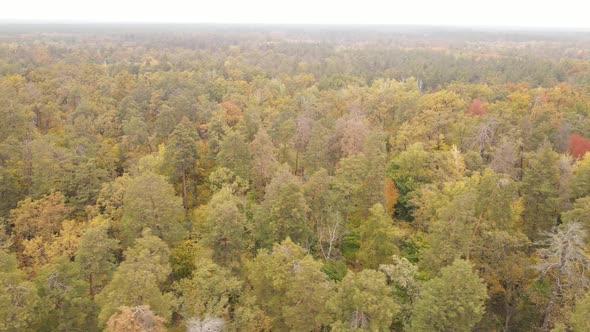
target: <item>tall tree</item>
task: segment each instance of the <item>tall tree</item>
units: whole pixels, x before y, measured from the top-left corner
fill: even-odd
[[[303,159],[302,163],[306,172],[310,174],[322,168],[331,169],[332,164],[330,163],[331,159],[329,153],[330,133],[328,129],[327,129],[318,122],[312,127],[309,139],[307,143],[306,149],[303,155]]]
[[[175,242],[181,240],[186,233],[185,225],[182,216],[182,202],[180,198],[175,196],[173,187],[168,183],[165,177],[149,172],[147,172],[132,179],[125,193],[124,200],[124,211],[121,222],[122,234],[122,243],[126,246],[132,245],[134,239],[138,237],[144,228],[151,228],[154,234],[160,237],[170,244]]]
[[[548,231],[557,224],[559,200],[559,193],[560,173],[558,165],[559,155],[553,151],[550,144],[546,141],[537,151],[527,154],[527,163],[523,173],[523,177],[521,188],[524,206],[523,219],[528,237],[534,240],[540,239],[540,233]]]
[[[216,157],[217,165],[220,166],[225,167],[231,170],[238,176],[246,180],[250,180],[252,168],[251,164],[252,160],[249,147],[240,133],[236,131],[229,131],[222,140],[219,152]]]
[[[274,177],[267,187],[264,200],[258,208],[254,216],[258,226],[258,240],[261,245],[265,247],[270,247],[273,243],[281,241],[289,236],[294,242],[306,247],[310,245],[313,233],[309,225],[307,217],[308,208],[299,179],[292,175],[288,166],[283,164],[277,171]]]
[[[100,224],[95,226],[88,228],[81,237],[79,245],[75,255],[75,260],[79,267],[82,274],[88,283],[88,293],[92,299],[106,284],[110,278],[116,266],[116,259],[115,255],[118,248],[118,241],[110,237],[108,233],[108,225],[104,224]]]
[[[250,144],[250,148],[252,155],[252,180],[254,184],[254,187],[257,192],[259,201],[261,201],[264,193],[264,188],[272,178],[278,166],[275,156],[275,149],[270,137],[263,128],[259,128],[259,129],[253,140]]]
[[[34,283],[25,280],[25,273],[18,269],[18,263],[15,255],[7,252],[3,249],[0,249],[0,286],[3,291],[0,294],[0,330],[12,332],[34,330],[38,321],[38,317],[37,313],[39,300],[36,287]]]
[[[207,206],[206,215],[206,225],[207,233],[204,237],[206,242],[213,250],[213,256],[216,262],[225,266],[233,267],[232,262],[240,262],[240,255],[242,250],[248,242],[246,237],[247,233],[247,224],[241,201],[239,198],[233,195],[230,188],[224,187],[214,195]]]
[[[412,221],[413,217],[412,213],[414,208],[410,202],[411,195],[421,184],[430,182],[433,176],[431,168],[432,158],[419,142],[408,147],[406,150],[395,156],[390,165],[388,171],[399,193],[398,199],[394,207],[394,216],[398,219]]]
[[[188,214],[191,203],[188,198],[195,196],[197,192],[189,191],[189,182],[191,183],[190,188],[196,188],[196,171],[198,156],[198,152],[196,142],[196,133],[187,118],[184,118],[176,127],[169,138],[164,157],[164,168],[169,169],[169,173],[174,184],[180,178],[181,192],[183,200],[183,206],[185,210],[185,216],[188,221]]]
[[[415,303],[411,326],[411,331],[447,331],[470,332],[480,320],[484,312],[484,302],[486,298],[486,287],[482,280],[472,270],[471,264],[458,258],[453,264],[443,268],[439,277],[430,280],[423,284],[420,294]]]
[[[254,293],[260,307],[268,313],[272,319],[273,328],[279,330],[306,331],[317,331],[328,322],[328,317],[323,305],[329,296],[331,287],[326,275],[321,270],[321,264],[305,253],[304,249],[288,239],[279,244],[275,244],[271,253],[264,249],[259,252],[256,258],[250,265],[248,279],[252,285]]]
[[[227,328],[239,330],[248,330],[253,328],[259,315],[255,306],[251,295],[247,294],[243,285],[243,281],[232,275],[231,271],[216,264],[206,257],[196,258],[196,267],[189,278],[184,278],[173,285],[178,298],[178,312],[186,322],[187,326],[196,320],[203,322],[212,317],[222,320]]]
[[[150,230],[145,230],[141,238],[137,239],[134,246],[124,252],[125,259],[116,270],[111,281],[96,297],[96,301],[101,307],[99,318],[99,324],[104,325],[120,306],[132,307],[142,305],[149,305],[155,314],[163,318],[167,321],[170,317],[173,298],[172,294],[163,292],[159,289],[171,272],[169,261],[169,248],[160,238],[150,234]]]
[[[302,114],[297,117],[296,122],[296,128],[295,133],[292,139],[296,151],[295,164],[295,174],[303,174],[304,169],[300,167],[300,155],[307,145],[309,141],[313,122],[307,114]]]
[[[80,267],[65,257],[61,257],[60,259],[42,269],[39,274],[35,279],[40,301],[40,305],[37,313],[40,317],[41,325],[41,331],[59,331],[81,330],[91,331],[96,330],[96,307],[91,298],[87,296],[88,284],[82,277]]]
[[[388,262],[391,256],[399,251],[395,243],[396,237],[396,232],[391,219],[386,213],[381,204],[375,204],[370,210],[370,215],[368,219],[360,225],[360,248],[358,254],[358,258],[363,268],[369,268],[376,269],[381,264]]]
[[[321,169],[312,174],[304,186],[304,194],[309,207],[309,217],[310,223],[316,232],[319,250],[324,258],[328,260],[338,257],[342,239],[345,229],[345,225],[343,213],[340,204],[340,196],[337,191],[333,189],[334,179],[325,169]]]
[[[357,273],[349,272],[344,278],[338,286],[336,293],[332,296],[326,305],[334,315],[335,321],[331,327],[336,330],[353,331],[363,330],[380,331],[388,330],[393,321],[394,316],[398,313],[399,307],[392,297],[392,290],[387,286],[386,276],[381,272],[367,269]]]
[[[414,302],[418,295],[420,290],[420,285],[418,279],[418,268],[414,265],[406,258],[393,255],[392,260],[389,264],[383,264],[379,266],[379,270],[385,274],[387,278],[387,283],[392,290],[393,297],[400,306],[400,313],[394,317],[394,328],[397,330],[409,329],[410,320]]]

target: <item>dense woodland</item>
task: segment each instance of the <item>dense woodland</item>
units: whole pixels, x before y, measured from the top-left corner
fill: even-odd
[[[563,331],[590,331],[590,165],[590,89],[590,33],[526,31],[435,30],[421,27],[59,26],[1,26],[0,32],[0,331]]]

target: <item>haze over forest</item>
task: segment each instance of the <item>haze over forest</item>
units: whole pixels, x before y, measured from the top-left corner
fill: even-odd
[[[590,78],[590,31],[565,29],[399,25],[153,24],[86,24],[29,22],[0,25],[0,331],[507,331],[590,331]]]

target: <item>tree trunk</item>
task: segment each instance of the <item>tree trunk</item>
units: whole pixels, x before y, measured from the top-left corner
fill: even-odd
[[[549,332],[550,328],[550,319],[553,308],[556,300],[559,293],[559,288],[561,275],[558,275],[555,285],[554,285],[550,300],[549,301],[545,310],[543,323],[541,327],[541,331],[544,332]]]
[[[560,264],[558,269],[555,283],[552,292],[550,299],[545,309],[543,323],[541,327],[541,332],[548,332],[550,329],[550,320],[553,308],[558,296],[561,285],[561,279],[563,271],[565,267],[566,261],[566,251],[562,250],[560,257]]]
[[[504,332],[508,332],[510,329],[510,324],[511,318],[513,314],[513,305],[506,300],[505,301],[505,316],[503,330]]]
[[[263,197],[264,185],[264,181],[260,179],[258,180],[257,181],[257,200],[259,204],[262,202]]]
[[[89,277],[89,290],[91,299],[94,300],[94,295],[93,280],[92,274],[90,274]]]
[[[187,197],[186,178],[186,173],[183,169],[182,174],[182,189],[183,205],[185,212],[185,218],[188,222],[189,217],[189,213]]]
[[[299,149],[296,149],[296,153],[295,168],[295,175],[297,176],[299,172],[298,167],[299,153]]]
[[[32,162],[32,154],[31,139],[28,134],[23,143],[23,173],[24,177],[23,182],[25,190],[25,195],[30,195],[32,180],[33,167]]]

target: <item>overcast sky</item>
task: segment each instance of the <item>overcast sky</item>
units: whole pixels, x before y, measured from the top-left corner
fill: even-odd
[[[165,22],[188,23],[273,23],[296,24],[403,24],[465,26],[535,27],[590,28],[590,0],[394,0],[359,0],[355,1],[335,0],[150,0],[5,0],[0,7],[0,20],[17,21],[43,20],[47,21],[96,22]]]

